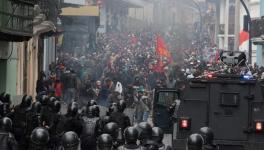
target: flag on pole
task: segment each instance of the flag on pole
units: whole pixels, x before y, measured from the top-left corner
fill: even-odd
[[[240,39],[239,43],[240,41],[239,46],[239,51],[243,52],[248,53],[249,43],[249,33],[246,31],[241,31],[240,34]]]
[[[170,62],[172,62],[172,56],[170,52],[170,50],[169,52],[164,41],[162,37],[158,35],[157,36],[156,51],[156,53],[160,56],[166,57],[169,61]]]

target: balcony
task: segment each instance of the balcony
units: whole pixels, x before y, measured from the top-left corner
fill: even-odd
[[[21,41],[28,40],[32,35],[33,31],[33,27],[32,23],[33,21],[34,5],[36,4],[36,0],[1,0],[0,5],[0,40],[15,41]]]

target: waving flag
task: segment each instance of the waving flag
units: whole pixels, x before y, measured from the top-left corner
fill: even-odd
[[[171,53],[169,52],[163,39],[161,36],[157,35],[156,51],[156,53],[159,55],[167,58],[170,59],[172,58]]]
[[[246,52],[247,54],[248,50],[249,46],[248,48],[249,40],[249,33],[246,31],[241,31],[240,33],[240,37],[239,50],[243,52]]]

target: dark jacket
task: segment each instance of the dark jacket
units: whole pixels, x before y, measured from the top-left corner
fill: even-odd
[[[14,137],[13,134],[5,131],[0,131],[0,149],[3,150],[18,150],[18,147],[17,142]]]

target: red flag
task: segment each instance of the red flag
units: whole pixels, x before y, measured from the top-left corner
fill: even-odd
[[[158,35],[157,36],[156,51],[156,53],[160,56],[161,56],[165,57],[169,59],[169,62],[172,62],[172,58],[171,54],[168,50],[164,41],[163,38]]]
[[[240,37],[239,50],[245,52],[249,51],[248,50],[249,38],[249,33],[246,31],[241,31],[240,33]]]
[[[160,58],[157,63],[153,68],[154,73],[155,72],[162,73],[164,72],[164,68],[165,66]]]

